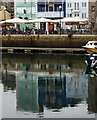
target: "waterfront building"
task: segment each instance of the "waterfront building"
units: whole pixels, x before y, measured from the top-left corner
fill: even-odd
[[[37,0],[37,15],[36,16],[37,18],[42,17],[53,19],[60,19],[65,17],[66,15],[66,4],[65,0],[51,0],[53,1],[49,0]],[[60,25],[62,29],[62,25],[61,21],[58,25],[54,24],[51,23],[47,24],[44,23],[43,25],[43,23],[39,25],[39,29],[45,28],[42,30],[46,30],[47,34],[48,32],[48,26],[50,26],[50,24],[52,24],[53,28],[53,32],[54,31],[58,28],[60,28]],[[50,31],[49,32],[50,34]]]
[[[14,0],[15,8],[14,6],[15,10],[15,17],[18,17],[24,19],[34,19],[36,16],[36,5],[34,4],[36,4],[35,0],[20,0],[22,1],[18,0]],[[32,27],[31,23],[30,25],[27,26]],[[22,25],[23,27],[25,26],[23,25]]]
[[[67,97],[70,98],[78,98],[87,99],[88,97],[88,84],[87,80],[83,79],[83,75],[81,76],[80,77],[74,74],[70,75],[69,74],[66,78],[67,82],[66,83],[66,89]]]
[[[53,1],[49,0],[37,0],[37,17],[42,17],[55,19],[58,18],[62,18],[66,16],[66,5],[65,0],[51,0]]]
[[[22,1],[18,0],[13,1],[15,2],[15,17],[19,17],[25,19],[34,19],[35,17],[35,12],[36,14],[35,7],[35,0],[20,0]]]
[[[86,88],[86,92],[83,88],[84,87],[88,87],[83,85],[87,84],[83,81],[78,83],[77,79],[74,81],[72,80],[73,83],[70,83],[70,78],[68,78],[65,74],[61,76],[61,80],[60,77],[58,74],[50,75],[45,72],[47,74],[43,75],[45,73],[43,72],[39,73],[33,72],[33,73],[29,71],[31,66],[26,65],[24,64],[26,71],[21,71],[17,72],[17,74],[14,72],[7,71],[7,74],[4,73],[3,76],[2,82],[4,85],[4,89],[6,92],[9,88],[10,89],[14,91],[16,89],[17,108],[17,111],[24,111],[35,112],[44,113],[44,106],[48,109],[50,109],[60,111],[64,106],[64,108],[69,106],[74,107],[79,103],[85,98],[86,99],[88,94]],[[69,89],[69,86],[72,90],[71,91],[67,89]],[[9,66],[4,66],[7,67]],[[76,83],[74,82],[77,81]]]
[[[89,74],[88,81],[88,101],[87,99],[88,107],[88,111],[91,113],[97,113],[97,76],[91,77]]]
[[[88,1],[90,0],[68,0],[70,1],[66,0],[66,17],[72,17],[76,18],[74,17],[81,19],[88,19],[88,13],[89,15],[88,8]],[[87,25],[79,24],[81,25],[76,25],[74,26],[73,24],[73,29],[76,29],[74,30],[79,29],[84,29],[88,28],[88,25]]]
[[[5,7],[7,12],[11,13],[10,14],[10,18],[14,18],[14,0],[9,0],[11,1],[7,0],[3,1],[5,0],[1,0],[0,5]]]
[[[20,111],[26,111],[33,112],[37,112],[39,108],[38,105],[38,100],[37,102],[38,98],[38,96],[37,92],[38,94],[37,90],[38,92],[37,88],[38,90],[37,84],[38,84],[36,79],[35,76],[33,76],[32,72],[24,71],[26,72],[20,72],[22,73],[18,74],[16,82],[17,86],[16,87],[17,95],[16,93],[17,103],[17,110]]]
[[[94,28],[96,32],[96,36],[97,34],[97,2],[96,0],[95,7],[95,27]]]
[[[89,2],[89,14],[90,12],[89,17],[89,25],[91,28],[92,30],[94,28],[95,18],[95,2]]]
[[[97,32],[97,30],[96,25],[97,27],[96,23],[97,25],[97,1],[93,0],[95,1],[89,1],[89,7],[88,5],[89,10],[88,8],[88,14],[89,26],[92,31],[94,31],[95,27]]]
[[[76,0],[78,1],[72,0],[68,0],[70,1],[66,0],[66,17],[75,17],[84,18],[88,18],[88,0]]]
[[[11,14],[6,10],[5,6],[0,6],[0,20],[4,20],[9,19],[11,18]]]

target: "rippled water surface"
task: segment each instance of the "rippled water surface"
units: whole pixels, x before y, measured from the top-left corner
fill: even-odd
[[[75,55],[69,54],[65,55],[53,54],[3,54],[2,57],[2,66],[1,64],[2,69],[1,72],[2,76],[2,80],[0,84],[0,89],[3,91],[2,96],[2,114],[3,118],[36,118],[41,118],[39,117],[48,118],[95,118],[95,116],[97,112],[97,79],[95,75],[94,76],[88,75],[90,74],[85,74],[86,72],[87,67],[85,63],[85,59],[84,55]]]

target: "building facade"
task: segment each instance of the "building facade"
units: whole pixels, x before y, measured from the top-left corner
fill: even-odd
[[[43,17],[53,19],[58,19],[66,17],[66,4],[65,0],[37,0],[37,12],[36,17],[38,18]],[[46,23],[47,24],[44,23],[43,25],[43,23],[39,25],[39,29],[44,30],[42,31],[46,31],[47,35],[48,33],[52,33],[53,30],[54,33],[55,30],[59,28],[59,29],[62,28],[62,23],[56,24],[48,23],[50,24]],[[52,30],[49,30],[47,29],[51,27],[50,26],[52,26]]]
[[[97,35],[97,2],[96,0],[95,7],[95,25],[94,29],[96,33],[96,37]]]
[[[36,12],[35,7],[35,0],[20,0],[22,1],[18,0],[16,0],[14,1],[15,5],[15,17],[19,17],[25,19],[34,19],[35,17]]]
[[[66,16],[66,5],[65,0],[37,0],[37,18],[40,17],[52,18],[53,19],[60,18],[61,17],[62,18]]]
[[[10,0],[3,1],[5,0],[1,0],[0,5],[5,7],[7,12],[10,13],[12,19],[13,17],[14,19],[14,0],[12,0],[8,1]]]
[[[9,19],[11,18],[11,14],[6,10],[5,6],[2,6],[1,4],[0,9],[0,21],[4,20]]]
[[[25,19],[34,19],[36,16],[36,11],[35,0],[20,0],[22,1],[18,0],[14,0],[14,2],[15,6],[14,4],[15,8],[14,6],[15,12],[15,17]],[[27,27],[32,28],[32,24],[24,25],[25,24],[20,24],[20,29],[23,30],[24,30],[25,33],[26,26]]]
[[[95,19],[95,12],[96,14],[95,9],[95,1],[91,2],[89,2],[89,18],[88,16],[89,20],[89,25],[91,29],[94,29]]]
[[[88,18],[88,0],[68,0],[70,1],[66,0],[66,17],[75,17],[84,18]]]

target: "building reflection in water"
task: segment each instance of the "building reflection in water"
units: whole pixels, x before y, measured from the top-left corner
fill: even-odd
[[[33,77],[32,73],[28,73],[28,77],[25,77],[25,74],[22,74],[22,76],[18,76],[16,83],[17,84],[16,89],[17,104],[17,110],[20,111],[31,111],[36,112],[38,110],[37,99],[37,88],[36,83],[37,82],[33,81]]]
[[[29,71],[31,66],[31,65],[26,64],[25,66],[23,63],[23,70],[25,71],[18,71],[17,74],[13,74],[11,71],[6,73],[6,70],[3,74],[3,76],[2,83],[4,84],[4,88],[8,87],[8,89],[10,85],[11,89],[15,89],[16,88],[17,109],[19,111],[31,111],[36,113],[37,112],[41,115],[43,115],[44,111],[44,107],[47,107],[45,108],[50,109],[55,112],[59,112],[63,107],[74,107],[79,103],[85,98],[87,98],[87,82],[83,80],[83,81],[79,79],[77,82],[77,80],[79,76],[73,75],[75,76],[68,76],[68,74],[62,74],[60,79],[60,74],[52,74],[52,71],[49,71],[49,74],[45,75],[43,74],[45,73],[37,73]],[[80,91],[83,89],[85,91]]]
[[[58,111],[56,110],[63,108],[61,107],[66,107],[66,76],[64,76],[60,81],[60,77],[54,76],[56,77],[39,77],[38,80],[38,97],[39,109],[40,111],[38,112],[43,112],[43,106],[45,105],[48,109],[52,109]]]
[[[46,64],[45,65],[41,64],[16,64],[12,65],[13,72],[9,70],[9,64],[5,65],[3,63],[3,77],[2,82],[4,85],[4,89],[7,87],[11,86],[11,89],[16,89],[17,112],[18,111],[29,111],[35,113],[39,113],[40,116],[43,115],[44,111],[44,107],[54,112],[58,112],[64,107],[76,107],[82,100],[87,98],[88,94],[87,93],[87,82],[84,77],[83,74],[79,74],[73,73],[71,72],[69,67],[69,73],[66,73],[63,71],[67,70],[65,64],[61,65],[61,66],[57,64],[56,65]],[[41,72],[40,70],[41,68]]]
[[[88,112],[91,113],[95,113],[95,119],[97,119],[97,68],[96,67],[94,68],[89,67],[91,66],[87,66],[86,73],[87,75],[88,73],[88,97],[87,101],[88,105]]]
[[[7,70],[8,65],[6,64],[3,65],[5,71],[2,72],[2,82],[4,86],[4,90],[5,92],[9,90],[13,90],[13,92],[16,88],[16,78],[15,74],[11,74],[10,71],[8,74],[8,68]]]
[[[88,66],[87,67],[88,81],[88,111],[91,113],[96,113],[97,115],[97,69],[94,69]]]

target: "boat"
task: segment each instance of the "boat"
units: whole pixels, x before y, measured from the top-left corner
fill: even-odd
[[[85,46],[82,46],[88,53],[92,54],[97,53],[97,41],[88,41]]]
[[[92,68],[89,66],[87,66],[85,74],[88,75],[90,75],[90,77],[97,77],[97,68]]]
[[[97,64],[97,54],[85,54],[86,60],[85,59],[86,64],[91,66],[92,67],[96,66]]]
[[[85,61],[87,65],[87,68],[85,74],[89,74],[91,77],[95,77],[96,76],[97,78],[97,54],[85,54],[86,60]]]

